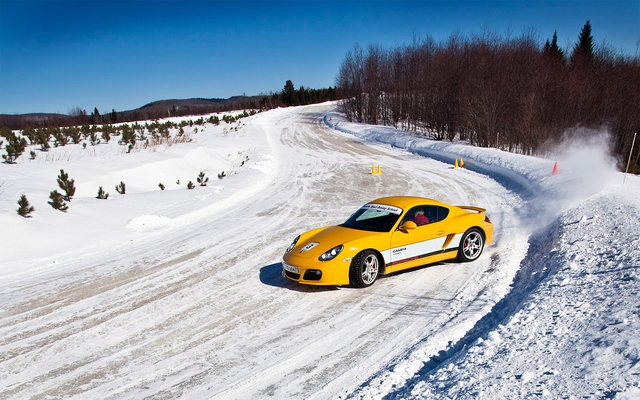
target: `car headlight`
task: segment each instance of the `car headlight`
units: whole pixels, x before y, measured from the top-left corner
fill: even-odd
[[[333,248],[322,254],[319,258],[320,261],[328,261],[333,259],[343,250],[344,246],[342,245],[338,245]]]
[[[295,246],[299,240],[300,238],[299,234],[292,242],[286,250],[287,253],[291,251]]]

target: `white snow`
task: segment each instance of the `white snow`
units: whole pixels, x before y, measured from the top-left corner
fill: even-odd
[[[413,398],[640,398],[640,222],[640,178],[615,172],[607,152],[605,133],[563,143],[549,160],[455,143],[434,141],[389,128],[348,123],[330,102],[321,105],[273,110],[228,124],[185,127],[191,141],[135,149],[130,154],[114,140],[94,146],[66,145],[29,159],[28,152],[13,165],[0,166],[0,397],[144,398]],[[373,198],[395,194],[428,196],[450,203],[483,206],[496,226],[495,241],[475,263],[443,263],[381,278],[369,289],[303,287],[281,277],[281,254],[296,234],[311,228],[342,222],[358,207]],[[65,214],[46,204],[61,168],[76,182],[77,191]],[[36,210],[29,219],[18,216],[16,200],[24,193]],[[202,170],[209,178],[208,186],[197,186],[196,177]],[[111,194],[107,200],[95,199],[99,185]],[[120,180],[128,186],[124,196],[114,190]],[[465,168],[453,169],[454,159],[464,158]],[[371,175],[371,165],[381,165],[382,175]],[[557,161],[560,173],[550,174]],[[190,179],[197,187],[185,189]]]

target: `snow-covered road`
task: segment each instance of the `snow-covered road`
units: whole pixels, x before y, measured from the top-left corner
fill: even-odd
[[[205,196],[196,203],[143,210],[142,201],[132,200],[139,217],[130,221],[155,221],[142,216],[149,215],[172,221],[164,226],[123,235],[127,242],[86,251],[80,243],[75,249],[66,249],[55,259],[60,268],[30,265],[31,272],[4,274],[0,328],[0,397],[173,398],[186,395],[192,398],[328,398],[355,393],[381,370],[416,351],[436,353],[458,339],[504,295],[526,249],[526,236],[519,234],[514,208],[520,200],[494,181],[475,173],[384,146],[366,145],[347,134],[328,128],[321,119],[330,106],[321,105],[294,112],[283,110],[260,114],[246,121],[245,132],[251,132],[259,161],[253,171],[225,179],[243,179],[236,191],[212,190],[210,204]],[[280,256],[295,235],[313,227],[342,222],[363,203],[377,197],[400,194],[433,197],[449,203],[485,206],[496,227],[496,241],[477,262],[468,264],[446,263],[382,278],[370,289],[304,287],[288,281],[281,276]],[[382,167],[382,175],[370,175],[372,163]],[[118,242],[111,235],[106,243]],[[408,371],[419,366],[405,365]]]
[[[592,144],[571,142],[567,153],[558,152],[561,174],[550,176],[553,161],[426,139],[388,128],[350,124],[329,104],[273,110],[230,124],[189,126],[182,141],[135,148],[130,154],[114,141],[94,146],[68,145],[0,166],[0,398],[202,398],[225,399],[293,398],[524,398],[535,395],[632,398],[640,392],[637,369],[640,315],[638,292],[640,179],[630,176],[627,185],[611,184],[611,163],[597,136]],[[496,226],[494,242],[475,263],[441,263],[383,277],[368,289],[302,286],[281,277],[281,253],[296,235],[311,228],[342,222],[365,201],[388,195],[415,195],[435,198],[448,203],[483,206]],[[65,214],[45,204],[59,170],[64,168],[79,187]],[[24,193],[37,208],[31,219],[17,216],[15,200]],[[123,179],[127,184],[127,195],[112,194],[107,201],[95,199],[97,187],[111,188]],[[208,185],[186,190],[185,185],[201,171],[212,177]],[[454,169],[448,161],[463,156],[471,169]],[[380,166],[383,174],[371,175],[371,165]],[[227,178],[214,179],[224,169]]]

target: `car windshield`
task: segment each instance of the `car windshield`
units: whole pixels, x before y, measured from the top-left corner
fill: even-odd
[[[344,223],[339,226],[347,228],[378,232],[389,232],[393,227],[402,213],[402,209],[392,206],[380,204],[366,204],[355,213]]]

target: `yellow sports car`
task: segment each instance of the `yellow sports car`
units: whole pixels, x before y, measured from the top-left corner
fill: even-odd
[[[287,278],[304,284],[317,285],[351,285],[357,287],[366,287],[372,285],[378,276],[444,260],[455,259],[464,262],[476,260],[482,253],[484,246],[492,242],[493,225],[485,214],[486,209],[470,206],[451,206],[429,198],[398,196],[381,198],[364,205],[343,224],[315,229],[302,234],[295,238],[283,256],[283,275]]]

